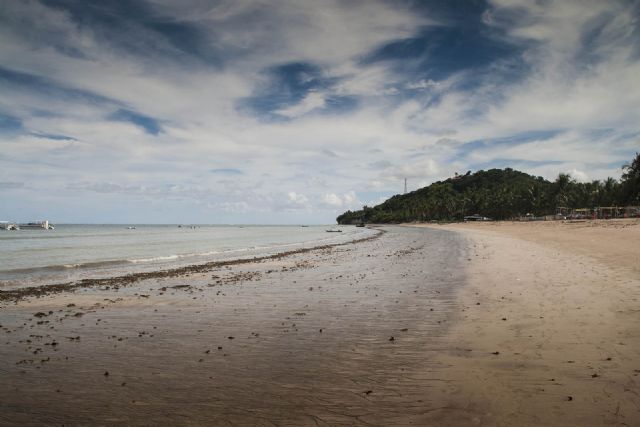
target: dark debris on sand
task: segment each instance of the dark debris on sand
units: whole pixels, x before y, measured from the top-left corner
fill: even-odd
[[[325,245],[315,247],[298,249],[277,254],[247,259],[239,259],[224,261],[215,261],[166,270],[134,273],[116,277],[97,279],[83,279],[78,281],[8,290],[0,290],[0,301],[16,301],[28,297],[38,297],[65,292],[74,291],[78,289],[87,288],[105,287],[117,289],[122,286],[127,286],[142,280],[186,276],[190,274],[207,272],[222,267],[281,259],[292,255],[311,252],[318,250],[324,250],[346,245],[353,244],[375,239],[385,232],[380,229],[378,234],[349,242]]]

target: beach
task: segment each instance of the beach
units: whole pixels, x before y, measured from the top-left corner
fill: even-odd
[[[460,292],[458,301],[461,317],[448,334],[453,350],[438,359],[448,366],[445,376],[454,381],[459,389],[456,399],[484,409],[482,420],[490,425],[637,425],[640,421],[640,269],[640,220],[631,219],[600,221],[500,222],[475,222],[430,227],[460,232],[472,241],[468,285]]]
[[[485,223],[402,227],[382,226],[377,237],[239,262],[218,263],[161,274],[90,282],[83,286],[0,295],[0,424],[129,425],[546,425],[634,425],[640,421],[640,329],[640,276],[637,265],[639,223],[630,221],[594,223]]]

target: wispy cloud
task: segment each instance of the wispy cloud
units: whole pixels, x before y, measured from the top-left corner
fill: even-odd
[[[210,172],[214,174],[229,175],[242,175],[243,173],[241,170],[233,168],[217,168],[215,169],[211,169]]]

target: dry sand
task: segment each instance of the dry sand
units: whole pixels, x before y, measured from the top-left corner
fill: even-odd
[[[473,241],[472,263],[468,284],[458,296],[464,314],[448,334],[452,345],[463,349],[442,356],[439,360],[448,365],[443,376],[453,380],[458,388],[457,400],[467,401],[473,409],[477,404],[488,409],[476,421],[490,425],[640,425],[640,222],[636,220],[611,221],[524,223],[470,223],[434,227],[460,232]]]
[[[457,231],[472,230],[476,233],[496,233],[536,243],[556,249],[566,255],[572,255],[577,259],[585,256],[613,269],[624,270],[636,277],[640,277],[640,219],[618,219],[611,220],[550,221],[532,222],[473,222],[454,224],[443,228]]]
[[[562,425],[639,425],[640,333],[640,280],[636,266],[638,223],[611,223],[595,226],[588,224],[468,224],[428,228],[384,227],[388,232],[373,240],[247,263],[224,265],[133,281],[116,287],[106,284],[0,302],[0,425],[160,425]],[[591,238],[603,249],[595,256],[586,252]],[[566,251],[567,242],[581,243],[580,250]]]

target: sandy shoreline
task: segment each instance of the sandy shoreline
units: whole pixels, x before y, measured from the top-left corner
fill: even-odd
[[[640,220],[609,221],[526,223],[469,223],[435,227],[460,232],[472,240],[473,246],[469,283],[458,296],[464,315],[450,332],[449,339],[472,350],[465,354],[450,352],[439,359],[450,367],[445,375],[457,384],[461,399],[485,406],[490,410],[481,417],[486,423],[501,425],[639,425],[640,415]]]
[[[464,269],[458,268],[466,253],[465,240],[450,231],[397,229],[377,239],[247,264],[222,266],[212,271],[143,280],[129,287],[93,287],[1,304],[0,321],[3,340],[0,349],[0,423],[118,424],[311,425],[398,424],[416,423],[438,403],[430,390],[447,380],[439,377],[434,358],[454,317],[455,293],[465,283]]]
[[[122,286],[131,286],[140,281],[176,277],[186,277],[191,274],[204,273],[223,267],[248,264],[280,259],[294,255],[359,243],[377,238],[383,231],[378,229],[376,234],[362,238],[355,239],[349,242],[325,244],[307,247],[249,258],[234,258],[226,260],[219,260],[165,269],[142,272],[136,272],[111,277],[82,279],[60,283],[53,283],[44,285],[11,287],[7,289],[0,289],[0,301],[16,301],[29,297],[40,297],[58,293],[74,291],[80,289],[102,287],[113,287],[117,289]]]
[[[468,231],[478,234],[499,234],[543,245],[554,249],[564,254],[579,257],[585,256],[610,268],[625,270],[636,277],[640,277],[640,219],[622,219],[616,220],[547,221],[537,222],[511,222],[507,221],[493,222],[468,222],[435,227],[462,232]]]
[[[501,224],[468,224],[424,228],[384,227],[388,232],[378,239],[302,252],[246,264],[220,265],[211,269],[140,279],[130,286],[100,285],[0,302],[0,424],[221,425],[635,425],[640,419],[640,329],[640,279],[631,249],[637,249],[638,224],[625,221],[623,228],[587,227],[577,236],[575,225]],[[597,239],[601,252],[591,257],[584,248],[567,253],[563,246]]]

